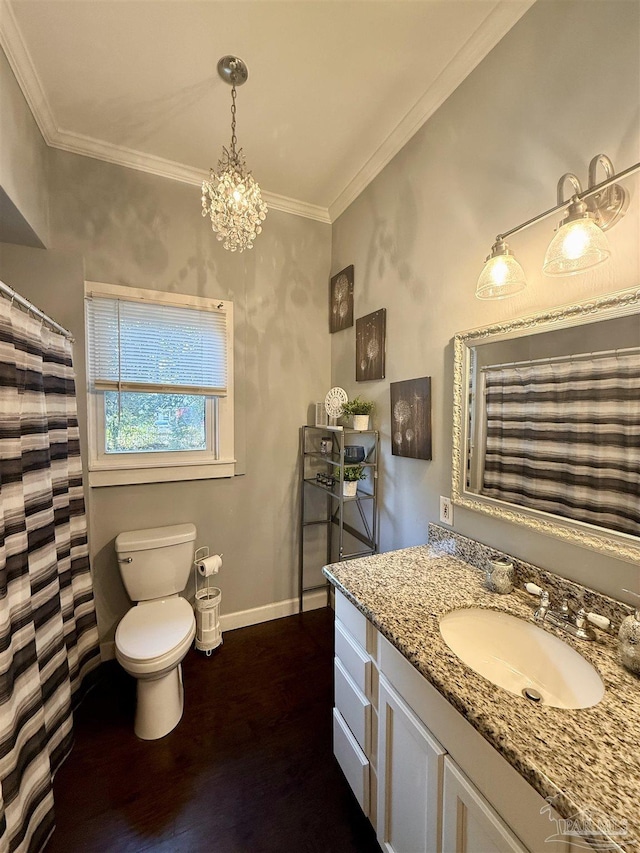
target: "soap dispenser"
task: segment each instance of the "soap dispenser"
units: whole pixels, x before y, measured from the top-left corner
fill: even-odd
[[[640,604],[634,615],[630,615],[623,620],[619,632],[619,653],[622,664],[630,671],[640,675]],[[640,600],[640,594],[625,589],[624,591],[639,598]]]

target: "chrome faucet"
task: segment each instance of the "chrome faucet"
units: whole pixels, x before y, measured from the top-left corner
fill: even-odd
[[[540,622],[544,622],[545,619],[549,610],[550,602],[549,593],[545,590],[533,583],[525,583],[524,588],[528,593],[535,596],[539,596],[540,599],[538,607],[533,615],[534,621]]]
[[[533,617],[536,622],[545,622],[563,630],[576,638],[592,640],[596,637],[591,625],[593,625],[605,631],[613,630],[609,619],[599,614],[587,612],[582,607],[574,614],[571,610],[567,599],[563,600],[559,611],[550,610],[550,600],[548,592],[535,584],[527,583],[523,586],[529,594],[539,596],[540,602]]]
[[[534,620],[536,621],[543,622],[548,614],[550,604],[550,600],[548,592],[543,590],[540,597],[540,601],[539,606],[536,610],[534,614]]]

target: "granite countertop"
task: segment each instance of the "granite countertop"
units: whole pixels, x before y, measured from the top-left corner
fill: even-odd
[[[581,653],[599,672],[605,685],[605,696],[595,707],[573,710],[535,705],[498,687],[470,669],[448,648],[439,631],[440,618],[449,611],[472,606],[502,611],[530,620],[538,603],[523,591],[501,596],[486,590],[484,573],[464,561],[426,545],[325,566],[324,574],[473,726],[544,798],[553,798],[553,805],[563,818],[579,817],[593,826],[602,843],[601,819],[627,826],[626,836],[614,838],[620,849],[638,851],[640,842],[640,679],[623,668],[616,659],[616,638],[598,632],[595,642],[577,640],[552,626],[543,626]]]

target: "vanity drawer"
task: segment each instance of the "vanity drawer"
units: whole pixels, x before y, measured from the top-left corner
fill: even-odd
[[[371,750],[370,738],[371,732],[370,720],[371,716],[371,704],[361,692],[351,678],[339,660],[335,658],[334,662],[335,682],[335,705],[352,732],[360,747],[364,751],[365,755],[370,756]]]
[[[372,664],[369,656],[355,641],[339,620],[335,621],[335,654],[355,683],[365,696],[370,697],[371,693],[371,670]]]
[[[370,770],[368,761],[338,710],[333,708],[333,730],[334,754],[359,804],[365,815],[369,815],[370,796],[369,791],[370,782],[369,778]]]
[[[362,648],[363,650],[367,648],[367,619],[343,594],[336,590],[336,596],[335,601],[337,618]]]

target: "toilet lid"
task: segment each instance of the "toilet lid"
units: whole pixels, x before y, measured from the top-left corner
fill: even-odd
[[[194,618],[193,610],[189,602],[180,597],[142,603],[128,611],[118,625],[115,639],[118,650],[126,657],[137,660],[149,660],[166,654],[186,639],[192,629]]]

